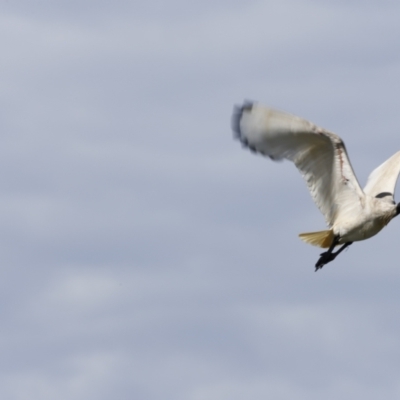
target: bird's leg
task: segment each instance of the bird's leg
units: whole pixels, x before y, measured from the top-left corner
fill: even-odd
[[[321,256],[315,266],[315,271],[316,271],[321,268],[326,264],[334,260],[342,251],[353,243],[354,242],[348,242],[343,245],[337,252],[333,253],[333,251],[334,247],[338,244],[339,240],[339,236],[336,236],[333,241],[327,252],[321,253]]]
[[[354,242],[346,242],[339,250],[332,254],[335,256],[335,257],[339,255],[342,251],[353,243]]]
[[[334,256],[332,259],[332,252],[336,245],[338,244],[339,240],[339,236],[335,236],[330,247],[329,248],[327,252],[324,252],[319,255],[322,257],[320,257],[315,266],[316,270],[314,271],[316,271],[321,268],[326,264],[334,259]]]

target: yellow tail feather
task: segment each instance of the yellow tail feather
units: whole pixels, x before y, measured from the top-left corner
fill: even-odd
[[[309,244],[323,248],[329,248],[333,241],[334,237],[333,230],[331,229],[332,230],[320,231],[316,232],[304,233],[299,234],[300,239]]]

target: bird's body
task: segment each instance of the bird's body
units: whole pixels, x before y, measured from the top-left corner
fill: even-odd
[[[359,212],[349,217],[347,214],[346,218],[338,218],[332,226],[333,234],[339,236],[338,244],[349,242],[359,241],[367,239],[377,234],[381,230],[396,216],[397,208],[395,204],[389,204],[373,197],[366,195],[361,208]]]
[[[300,234],[300,238],[308,243],[330,249],[322,255],[316,266],[317,270],[335,258],[342,250],[353,242],[367,239],[375,235],[396,216],[400,213],[400,202],[397,206],[394,201],[394,190],[400,170],[400,150],[372,172],[364,189],[361,189],[351,166],[344,143],[340,137],[301,118],[255,104],[246,103],[241,107],[236,108],[232,120],[232,126],[237,138],[249,149],[269,157],[274,160],[287,159],[293,162],[301,173],[317,206],[325,217],[329,229],[324,231]],[[335,253],[332,253],[334,247],[341,244],[345,245]]]

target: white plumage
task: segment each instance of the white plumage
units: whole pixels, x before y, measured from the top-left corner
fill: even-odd
[[[322,247],[329,247],[328,251],[322,254],[316,265],[316,270],[334,259],[342,250],[353,242],[369,238],[376,234],[396,216],[400,213],[400,202],[397,206],[394,201],[394,190],[400,170],[400,150],[371,173],[363,191],[360,187],[349,160],[344,143],[340,137],[301,118],[252,103],[246,103],[241,107],[236,107],[232,119],[232,126],[236,136],[245,146],[274,160],[287,159],[294,163],[304,178],[315,202],[325,218],[329,229],[325,231],[301,234],[301,238],[308,243]],[[339,244],[345,244],[334,254],[333,248]]]

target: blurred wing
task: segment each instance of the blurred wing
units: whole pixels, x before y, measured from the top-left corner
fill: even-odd
[[[248,103],[235,109],[232,119],[232,127],[238,139],[247,147],[254,152],[258,152],[274,160],[287,159],[293,162],[300,171],[308,186],[314,201],[324,216],[328,225],[331,227],[338,215],[356,212],[361,209],[361,200],[364,195],[351,167],[343,141],[338,136],[323,129],[301,118],[255,104]]]
[[[368,178],[367,183],[364,189],[365,194],[375,197],[388,199],[390,202],[394,202],[394,192],[399,173],[400,173],[400,150],[378,167],[372,172]]]

